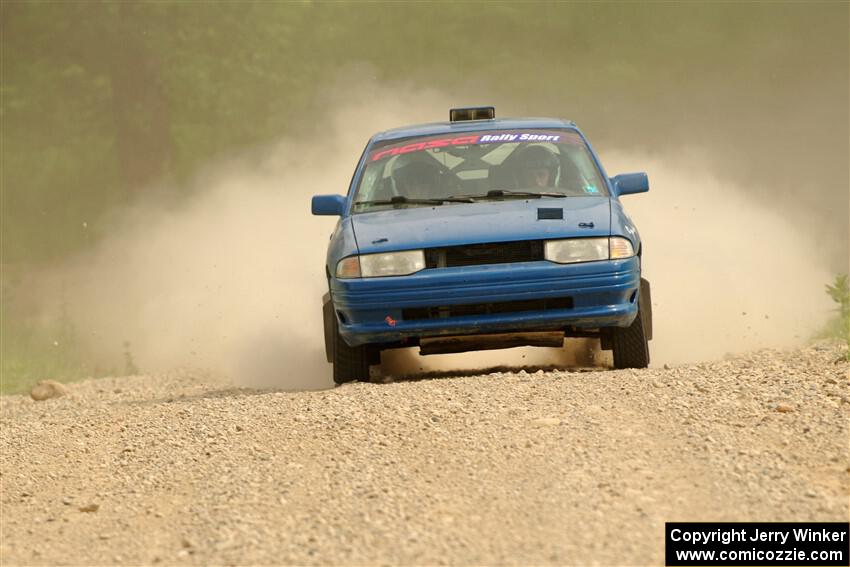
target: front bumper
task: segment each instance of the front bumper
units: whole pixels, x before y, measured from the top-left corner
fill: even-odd
[[[564,265],[544,261],[449,268],[429,269],[407,276],[342,280],[332,279],[332,298],[339,324],[340,335],[350,345],[399,343],[422,337],[524,331],[534,331],[629,326],[637,314],[637,297],[640,284],[640,260],[634,257],[629,259]],[[506,312],[405,320],[402,310],[443,306],[485,304],[561,298],[570,297],[572,307],[534,311]]]

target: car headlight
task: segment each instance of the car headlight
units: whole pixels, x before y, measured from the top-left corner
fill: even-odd
[[[609,238],[586,238],[545,241],[544,256],[546,260],[562,264],[626,258],[634,256],[634,248],[628,239],[620,237],[613,237]]]
[[[369,254],[344,258],[337,264],[336,273],[338,278],[378,277],[408,275],[419,271],[425,268],[424,250],[412,250],[409,251]]]

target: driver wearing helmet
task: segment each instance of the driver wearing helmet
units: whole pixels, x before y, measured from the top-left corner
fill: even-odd
[[[521,153],[517,155],[518,163],[516,171],[516,180],[519,188],[525,189],[532,188],[536,189],[556,187],[557,177],[560,164],[558,158],[549,150],[543,146],[535,145],[521,149]]]
[[[438,165],[419,160],[402,163],[400,159],[393,167],[392,176],[397,194],[414,199],[425,199],[439,197],[437,191],[440,186],[441,171]]]

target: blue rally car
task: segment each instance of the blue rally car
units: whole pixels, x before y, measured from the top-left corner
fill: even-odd
[[[646,173],[631,173],[609,178],[583,134],[573,122],[556,119],[496,119],[493,107],[451,109],[450,121],[400,128],[376,134],[369,141],[353,175],[347,195],[313,196],[312,214],[339,216],[327,253],[326,270],[329,291],[323,298],[326,354],[336,383],[369,379],[369,365],[379,365],[381,350],[419,346],[421,355],[522,346],[562,346],[566,336],[599,338],[602,349],[612,350],[615,368],[646,367],[649,362],[648,340],[652,338],[650,286],[641,276],[642,244],[636,228],[621,206],[620,196],[649,191]]]

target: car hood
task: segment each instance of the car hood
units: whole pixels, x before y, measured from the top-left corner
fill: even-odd
[[[610,202],[608,197],[569,197],[563,198],[523,199],[479,202],[470,204],[452,204],[384,210],[352,215],[352,226],[360,253],[373,253],[386,251],[520,240],[599,236],[610,236]],[[557,209],[553,211],[544,212],[541,216],[558,216],[557,208],[561,209],[563,218],[541,218],[538,209]]]

